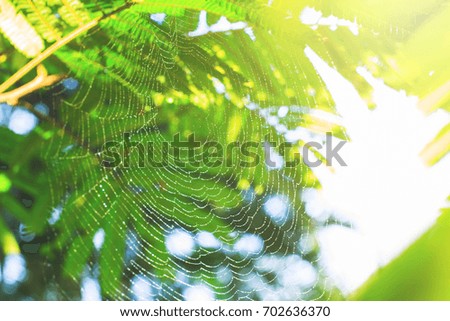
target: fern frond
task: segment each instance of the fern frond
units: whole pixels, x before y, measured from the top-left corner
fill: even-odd
[[[60,22],[58,21],[58,17],[56,13],[52,7],[48,6],[46,0],[29,1],[31,0],[16,0],[12,2],[19,11],[23,12],[29,22],[35,27],[37,31],[45,40],[49,42],[53,42],[60,39],[63,33],[60,27]]]
[[[44,49],[44,45],[43,41],[32,26],[30,25],[22,14],[16,12],[12,4],[6,0],[0,0],[0,30],[10,42],[16,48],[27,57],[33,57],[40,53]]]
[[[73,27],[79,26],[88,22],[89,22],[90,18],[89,12],[85,8],[83,4],[78,0],[61,0],[62,6],[57,10],[62,19],[69,25]]]

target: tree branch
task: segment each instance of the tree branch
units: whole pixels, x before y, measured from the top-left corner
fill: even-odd
[[[53,85],[59,81],[64,78],[64,75],[48,75],[47,71],[43,65],[37,65],[37,76],[32,80],[26,84],[18,88],[8,92],[0,94],[0,103],[6,102],[8,104],[13,106],[18,104],[20,99],[25,96],[31,93],[44,87]]]
[[[52,45],[45,50],[30,61],[23,67],[6,81],[0,85],[0,93],[4,92],[31,71],[39,65],[46,59],[59,49],[70,42],[76,38],[80,35],[88,31],[97,25],[101,21],[114,15],[128,8],[135,3],[128,2],[112,12],[95,19],[84,25],[76,29],[63,38],[57,41]]]

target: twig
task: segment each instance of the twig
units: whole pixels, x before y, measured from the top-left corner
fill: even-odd
[[[37,56],[30,61],[23,67],[6,81],[0,85],[0,93],[4,92],[31,71],[39,65],[46,59],[59,49],[70,42],[76,38],[80,35],[88,31],[97,25],[101,21],[114,15],[128,8],[135,3],[127,3],[122,6],[108,14],[95,19],[84,25],[76,29],[63,38],[57,41]]]
[[[444,100],[444,99],[448,98],[450,89],[450,81],[448,81],[440,87],[435,90],[421,100],[420,100],[418,104],[418,108],[426,114],[430,114],[435,111]]]
[[[8,92],[0,94],[0,103],[6,102],[8,104],[13,106],[18,104],[20,99],[25,96],[31,93],[44,87],[51,86],[59,81],[65,77],[62,75],[48,75],[47,71],[43,65],[37,65],[37,76],[32,80],[26,84],[18,88]]]

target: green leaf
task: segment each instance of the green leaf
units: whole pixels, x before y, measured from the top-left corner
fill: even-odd
[[[382,301],[388,300],[397,301],[412,300],[417,301],[432,300],[445,301],[450,300],[450,271],[448,267],[450,266],[450,210],[446,209],[443,214],[432,228],[422,236],[403,253],[386,266],[377,271],[364,285],[349,297],[350,300],[359,300]]]
[[[127,211],[123,206],[118,203],[113,203],[103,219],[103,225],[105,236],[103,245],[101,249],[99,261],[100,273],[100,283],[102,291],[102,294],[108,298],[120,298],[123,294],[123,270],[126,244],[127,226]]]
[[[92,235],[87,235],[87,236],[76,238],[70,245],[67,250],[65,258],[63,270],[65,275],[70,277],[74,279],[79,279],[82,273],[85,269],[88,261],[91,256],[93,248]]]
[[[0,193],[4,193],[9,191],[12,185],[11,181],[6,175],[2,174],[0,174]]]
[[[3,254],[6,255],[15,254],[19,254],[20,252],[20,248],[16,240],[14,235],[7,226],[1,217],[0,218],[0,245],[2,249]]]

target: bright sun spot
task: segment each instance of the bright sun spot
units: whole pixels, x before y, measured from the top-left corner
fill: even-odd
[[[350,223],[354,229],[342,227],[326,227],[316,233],[322,251],[321,260],[327,272],[341,289],[346,293],[351,292],[365,281],[370,274],[393,259],[432,225],[445,205],[450,177],[450,158],[446,157],[433,167],[427,167],[419,156],[421,151],[449,121],[449,114],[443,111],[436,112],[428,117],[417,108],[417,98],[408,96],[404,92],[394,90],[375,78],[364,67],[356,70],[374,89],[373,97],[377,107],[370,111],[353,86],[336,71],[328,66],[309,46],[304,51],[324,81],[334,99],[338,113],[342,116],[342,120],[351,141],[340,152],[348,167],[336,166],[334,173],[325,167],[313,168],[323,187],[320,191],[312,191],[306,199],[308,209],[313,209],[312,217],[331,213],[339,219]]]

